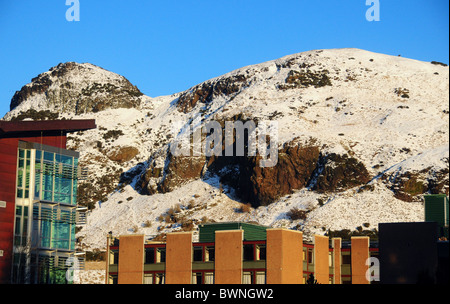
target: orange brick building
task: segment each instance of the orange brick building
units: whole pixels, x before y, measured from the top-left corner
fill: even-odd
[[[370,248],[369,237],[356,237],[351,239],[351,244],[343,244],[340,238],[330,239],[324,236],[315,236],[313,244],[304,243],[302,232],[277,228],[269,228],[257,225],[243,224],[230,230],[230,223],[208,224],[209,240],[200,229],[199,242],[193,242],[193,232],[179,232],[169,233],[165,242],[146,241],[144,235],[123,235],[118,238],[108,237],[108,245],[106,283],[111,284],[305,284],[312,273],[319,284],[369,284],[366,275],[369,266],[365,263],[369,257],[378,255],[378,248]]]

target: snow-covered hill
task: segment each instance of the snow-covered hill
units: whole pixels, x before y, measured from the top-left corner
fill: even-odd
[[[191,230],[204,221],[252,221],[275,227],[286,227],[304,231],[306,237],[332,230],[364,228],[371,231],[381,222],[423,220],[422,193],[448,193],[449,143],[449,70],[447,66],[375,53],[357,49],[332,49],[310,51],[243,68],[204,82],[184,92],[153,98],[135,93],[131,100],[140,102],[118,104],[114,102],[114,93],[102,101],[98,88],[110,87],[104,72],[95,73],[95,81],[80,81],[81,76],[65,79],[75,88],[82,86],[92,88],[92,82],[102,83],[91,90],[89,96],[77,93],[79,105],[89,104],[85,111],[60,111],[58,118],[95,118],[99,129],[69,135],[69,147],[80,150],[82,164],[89,168],[90,178],[81,189],[80,199],[91,200],[95,205],[88,215],[88,223],[78,234],[84,249],[104,248],[109,230],[115,235],[135,233],[153,236],[180,229]],[[187,125],[200,115],[203,123],[213,120],[223,122],[229,120],[278,121],[279,162],[275,168],[257,169],[251,160],[211,159],[204,157],[172,158],[167,145],[175,139],[172,129],[175,124]],[[53,88],[49,87],[42,91],[35,90],[4,118],[10,119],[29,109],[58,111],[54,99],[49,107],[44,95]],[[52,76],[51,83],[57,83],[58,76]],[[92,68],[88,63],[80,66]]]

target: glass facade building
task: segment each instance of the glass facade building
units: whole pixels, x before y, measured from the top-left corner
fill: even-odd
[[[83,176],[79,173],[78,164],[79,153],[69,150],[27,142],[19,142],[17,165],[16,198],[14,234],[14,252],[13,275],[16,279],[28,281],[35,283],[68,283],[66,276],[67,270],[73,261],[75,253],[75,229],[81,218],[77,203],[77,194],[78,180]]]

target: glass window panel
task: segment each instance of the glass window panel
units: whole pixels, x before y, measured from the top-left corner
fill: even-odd
[[[215,259],[215,251],[213,246],[209,247],[206,247],[205,254],[205,261],[214,261]]]
[[[72,165],[72,160],[73,158],[68,156],[62,155],[61,158],[61,162],[64,164],[68,165]]]
[[[151,264],[155,263],[155,252],[154,248],[145,248],[145,263],[147,264]]]
[[[203,261],[203,248],[201,247],[194,247],[193,254],[193,261]]]
[[[251,244],[245,244],[243,247],[243,256],[244,260],[249,261],[253,261],[254,259],[254,246]]]
[[[43,194],[42,199],[46,201],[51,201],[53,200],[52,196],[52,192],[50,191],[44,191]]]
[[[42,153],[41,150],[36,150],[36,155],[35,157],[37,162],[40,162],[42,157]]]
[[[53,162],[54,160],[54,154],[49,152],[44,152],[44,160]]]
[[[41,223],[41,246],[44,247],[48,248],[52,246],[50,246],[51,232],[51,222],[44,220],[42,220]]]
[[[23,170],[18,170],[17,186],[18,188],[22,188],[23,186]]]
[[[266,246],[264,245],[258,245],[257,248],[257,260],[266,260]]]
[[[162,273],[156,273],[155,276],[155,284],[164,284],[164,274]]]
[[[266,277],[265,272],[256,272],[256,284],[265,284],[266,282]]]
[[[244,272],[243,275],[243,279],[242,283],[245,284],[252,284],[252,272]]]
[[[205,278],[204,276],[205,284],[214,284],[214,273],[210,272],[212,273],[205,273]]]
[[[165,263],[166,256],[166,252],[165,248],[158,248],[157,251],[157,263]]]
[[[18,216],[16,216],[15,229],[15,235],[20,235],[21,233],[19,232],[21,232],[20,228],[21,230],[21,218]]]
[[[153,274],[144,274],[144,282],[142,283],[147,284],[153,284]]]
[[[198,272],[199,273],[193,273],[192,282],[192,284],[202,284],[202,273]]]
[[[20,158],[24,158],[25,154],[24,150],[23,149],[19,149],[19,156]]]

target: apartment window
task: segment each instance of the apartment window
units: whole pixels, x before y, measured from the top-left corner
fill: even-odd
[[[314,263],[314,250],[312,248],[308,248],[307,261],[308,264],[310,264]]]
[[[155,248],[145,248],[145,264],[154,264],[155,262]]]
[[[214,261],[215,259],[215,250],[214,246],[207,246],[205,249],[205,261]]]
[[[193,252],[193,261],[198,262],[202,262],[203,260],[203,247],[194,247]]]
[[[165,284],[165,278],[164,273],[155,273],[154,278],[154,284]]]
[[[253,284],[253,272],[249,271],[245,271],[244,273],[243,271],[243,275],[242,284]]]
[[[17,178],[17,189],[16,194],[17,198],[22,198],[24,199],[29,198],[30,182],[31,151],[27,150],[19,149],[18,165]]]
[[[197,273],[193,273],[192,282],[192,284],[203,284],[203,276],[201,272],[195,272]]]
[[[166,252],[165,248],[157,248],[156,251],[156,263],[165,263],[166,259]]]
[[[36,150],[35,169],[36,173],[35,182],[35,191],[34,195],[36,199],[41,199],[45,201],[50,201],[73,205],[76,205],[78,159],[74,157],[44,151]]]
[[[192,275],[192,284],[214,284],[214,273],[212,272],[194,272]]]
[[[16,245],[20,245],[24,246],[27,245],[28,225],[28,206],[16,206],[15,232],[14,233],[14,244]]]
[[[351,254],[349,253],[347,254],[342,254],[342,264],[346,264],[350,265],[351,263]]]
[[[110,275],[109,278],[109,283],[112,284],[118,284],[118,276],[116,275]]]
[[[259,260],[266,260],[266,245],[256,245],[256,259]]]
[[[253,244],[244,244],[243,247],[243,257],[244,261],[253,261],[254,259],[254,248]]]
[[[257,271],[255,277],[256,275],[255,282],[256,280],[256,284],[266,284],[266,273],[263,271]]]
[[[214,284],[214,273],[212,272],[205,272],[204,275],[204,283],[207,284]]]
[[[114,250],[110,252],[110,264],[114,265],[118,265],[119,257],[119,252],[118,250]]]
[[[153,274],[144,274],[143,284],[153,284]]]

